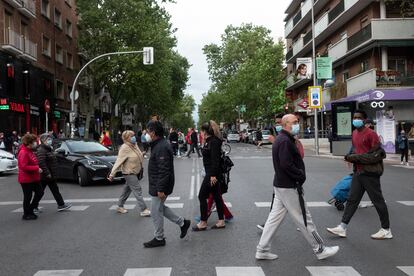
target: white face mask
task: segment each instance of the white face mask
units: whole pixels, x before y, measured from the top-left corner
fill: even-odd
[[[145,135],[146,140],[148,143],[152,142],[152,138],[151,137],[147,132]]]
[[[37,142],[33,142],[32,144],[32,148],[36,148],[37,146]]]

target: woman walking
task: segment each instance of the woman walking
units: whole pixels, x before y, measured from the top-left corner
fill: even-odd
[[[400,134],[397,139],[398,145],[401,152],[401,165],[404,165],[404,156],[405,158],[406,166],[409,166],[408,158],[409,152],[409,148],[408,139],[406,135],[405,130],[401,130]]]
[[[217,223],[211,229],[221,229],[225,228],[225,224],[223,210],[223,203],[220,190],[221,174],[220,168],[222,140],[220,138],[219,126],[212,120],[207,123],[204,123],[201,128],[202,135],[205,139],[205,143],[202,150],[204,167],[206,175],[205,176],[200,189],[198,197],[200,202],[201,221],[197,225],[193,227],[193,231],[203,231],[207,229],[208,209],[207,200],[212,192],[214,199],[219,219]]]
[[[149,217],[151,214],[144,201],[142,194],[142,188],[139,181],[143,173],[143,162],[144,158],[142,153],[137,146],[137,140],[133,131],[127,130],[122,133],[122,140],[124,142],[120,148],[117,159],[108,178],[109,181],[112,181],[117,171],[121,170],[126,182],[124,186],[123,191],[119,199],[117,212],[123,214],[129,212],[123,207],[130,194],[133,193],[137,200],[139,208],[141,209],[140,216],[145,217]]]
[[[38,161],[33,151],[37,148],[37,137],[32,134],[25,134],[22,139],[22,145],[18,154],[18,181],[21,185],[24,194],[23,205],[24,213],[22,219],[27,220],[33,220],[37,219],[37,215],[34,214],[34,210],[38,205],[39,202],[43,195],[43,191],[41,187],[40,180],[40,173],[42,173],[42,170],[39,166]]]

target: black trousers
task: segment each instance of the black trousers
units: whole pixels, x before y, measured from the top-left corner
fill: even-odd
[[[177,155],[178,148],[178,144],[176,141],[175,143],[173,142],[172,141],[171,146],[173,150],[173,154],[176,155]]]
[[[408,156],[409,150],[407,146],[406,148],[401,150],[401,161],[402,163],[405,156],[405,161],[408,162]]]
[[[45,187],[49,187],[50,191],[51,191],[53,196],[56,201],[58,206],[61,206],[65,204],[56,182],[54,179],[50,179],[46,180],[41,180],[42,194],[43,197],[44,191],[47,188]],[[35,208],[38,208],[38,206],[35,206]]]
[[[23,202],[24,215],[28,215],[33,214],[33,208],[37,208],[38,204],[41,199],[43,195],[43,190],[41,185],[38,181],[33,183],[21,183],[21,185],[23,192],[24,197]],[[34,192],[34,197],[33,195]]]
[[[342,222],[348,224],[357,209],[362,198],[365,192],[366,191],[373,204],[375,207],[380,219],[382,228],[387,229],[390,227],[389,216],[387,206],[384,199],[381,188],[380,181],[380,177],[375,176],[371,176],[355,173],[353,176],[349,196],[346,205],[342,220]]]
[[[213,186],[211,185],[210,180],[210,176],[205,176],[200,189],[198,197],[200,202],[201,221],[207,221],[209,215],[208,214],[208,207],[207,200],[212,192],[216,206],[219,219],[219,220],[223,220],[224,219],[223,202],[220,196],[220,181],[219,181]]]
[[[201,157],[201,153],[200,155],[198,144],[194,144],[194,143],[190,145],[190,149],[187,154],[187,156],[191,156],[190,155],[194,150],[194,149],[196,150],[199,157]]]

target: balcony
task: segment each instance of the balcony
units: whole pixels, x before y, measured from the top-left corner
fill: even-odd
[[[293,26],[295,26],[302,18],[302,14],[300,9],[299,11],[293,18]]]
[[[302,86],[308,83],[312,82],[312,79],[299,79],[294,72],[293,74],[291,74],[286,78],[287,84],[286,90],[293,90]]]
[[[311,50],[312,32],[310,30],[307,34],[303,35],[292,45],[292,49],[286,54],[286,60],[287,64],[292,62],[294,57],[300,56],[300,54],[304,54],[308,51]]]
[[[21,8],[22,6],[22,0],[5,0],[5,2],[9,3],[12,7],[17,8]]]
[[[22,7],[18,9],[21,13],[30,18],[36,18],[36,10],[35,1],[31,0],[22,0]]]
[[[21,35],[14,31],[10,29],[5,29],[4,44],[3,42],[2,48],[14,54],[22,54],[23,52],[23,40]]]
[[[37,60],[37,45],[27,38],[26,38],[22,41],[24,41],[24,53],[22,57],[28,60],[36,62]]]
[[[333,9],[328,12],[328,22],[330,23],[336,19],[343,11],[344,13],[345,7],[345,1],[343,0],[339,2]]]
[[[414,36],[414,19],[410,18],[396,18],[394,19],[372,19],[371,23],[356,33],[349,37],[345,38],[333,45],[328,50],[328,54],[333,60],[335,62],[348,56],[365,46],[372,43],[374,41],[393,41],[395,43],[402,40],[401,45],[404,45],[403,41],[412,40]]]

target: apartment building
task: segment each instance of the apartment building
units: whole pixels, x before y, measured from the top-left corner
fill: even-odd
[[[78,21],[76,11],[76,5],[74,0],[0,0],[0,130],[8,132],[14,130],[24,134],[27,130],[36,134],[46,130],[46,115],[48,120],[47,129],[56,131],[66,128],[69,121],[70,103],[69,94],[74,78],[79,67],[79,63],[77,47],[77,39],[78,35],[77,26]]]
[[[340,101],[355,101],[374,118],[376,111],[393,109],[397,123],[403,123],[407,129],[414,121],[414,110],[412,106],[414,102],[414,18],[403,18],[398,5],[388,5],[382,0],[292,0],[286,10],[285,27],[285,35],[287,46],[286,62],[288,70],[286,96],[289,102],[288,107],[290,111],[300,114],[303,119],[302,127],[313,125],[313,119],[307,107],[307,87],[313,84],[312,79],[298,77],[297,68],[297,58],[312,57],[312,5],[314,12],[316,57],[323,57],[330,56],[333,61],[333,78],[329,82],[332,87],[324,89],[323,98],[325,116],[323,121],[325,130],[330,121],[331,102]],[[384,105],[372,104],[375,100],[381,100]],[[320,80],[319,84],[323,86],[327,80]]]

